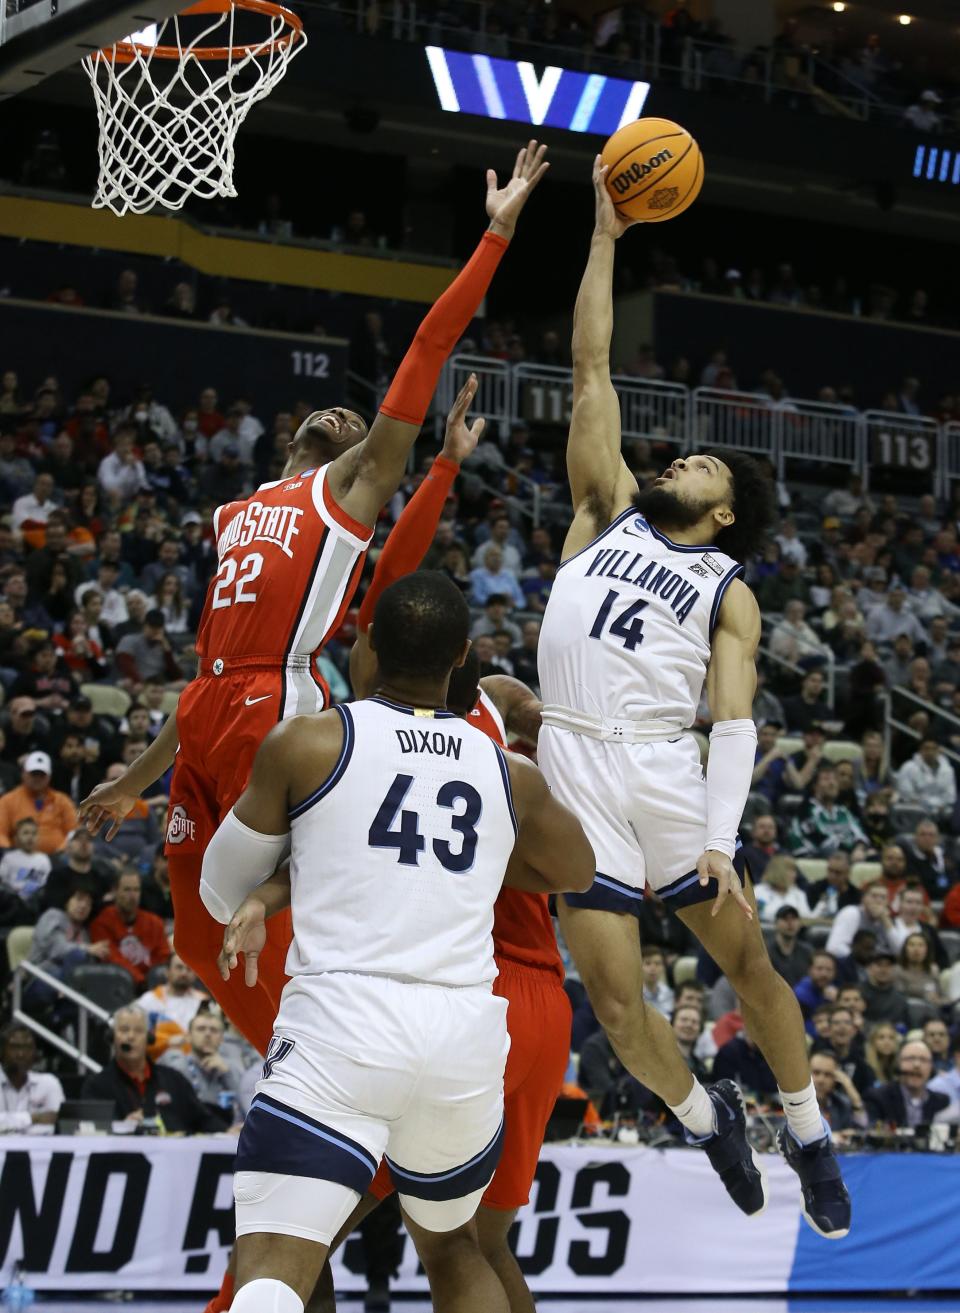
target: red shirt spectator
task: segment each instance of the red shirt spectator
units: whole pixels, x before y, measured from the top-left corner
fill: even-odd
[[[166,963],[171,953],[162,919],[154,914],[140,909],[141,879],[137,872],[128,872],[121,875],[117,883],[113,904],[104,908],[90,925],[91,942],[107,941],[110,946],[109,960],[127,969],[137,985],[142,985],[152,967]]]

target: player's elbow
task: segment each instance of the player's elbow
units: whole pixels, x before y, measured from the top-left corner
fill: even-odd
[[[556,892],[567,893],[584,893],[593,885],[596,868],[594,852],[579,822],[575,821],[575,826],[570,827],[559,850],[562,855],[558,863],[559,882],[556,887]]]
[[[207,911],[213,919],[223,925],[229,924],[232,916],[232,912],[218,888],[215,875],[207,872],[207,865],[205,860],[199,888],[200,898]]]

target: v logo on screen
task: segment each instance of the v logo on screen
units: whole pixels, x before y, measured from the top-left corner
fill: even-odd
[[[539,76],[533,64],[429,46],[424,49],[442,110],[449,112],[473,114],[484,117],[607,135],[641,116],[650,88],[649,83],[580,72],[547,65]]]

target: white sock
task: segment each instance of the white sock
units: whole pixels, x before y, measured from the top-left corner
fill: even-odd
[[[691,1134],[699,1138],[711,1135],[716,1131],[716,1120],[714,1107],[703,1085],[695,1079],[690,1092],[685,1100],[678,1105],[668,1105],[677,1118]]]
[[[279,1280],[263,1278],[247,1283],[237,1292],[231,1305],[230,1313],[304,1313],[304,1304],[294,1290]]]
[[[800,1144],[807,1145],[824,1137],[823,1122],[812,1078],[804,1089],[795,1093],[779,1092],[789,1129]]]

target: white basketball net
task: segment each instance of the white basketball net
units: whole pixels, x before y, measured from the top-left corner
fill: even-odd
[[[306,44],[307,37],[288,11],[262,15],[270,25],[269,33],[255,43],[234,44],[235,6],[231,3],[221,12],[202,14],[211,21],[187,40],[181,33],[181,14],[160,24],[155,44],[147,45],[135,39],[89,55],[82,61],[94,91],[99,123],[100,172],[93,207],[107,208],[119,215],[148,212],[158,204],[176,211],[193,195],[206,199],[237,196],[233,181],[235,136],[251,107],[269,94],[285,74],[288,63]],[[202,58],[193,52],[222,47],[223,58]],[[155,55],[160,46],[180,52],[176,59]]]

